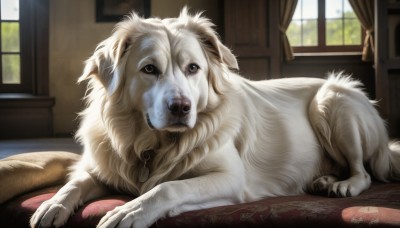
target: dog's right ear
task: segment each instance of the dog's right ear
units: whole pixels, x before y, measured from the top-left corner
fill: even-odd
[[[132,30],[136,27],[135,25],[141,18],[134,13],[133,13],[123,21],[117,24],[113,34],[108,38],[100,43],[93,54],[85,63],[83,73],[78,80],[78,83],[90,79],[94,79],[100,81],[107,90],[109,94],[113,94],[121,85],[123,81],[123,73],[124,75],[127,54],[131,43],[130,36],[133,32]]]
[[[214,26],[208,18],[202,17],[202,13],[198,13],[193,16],[188,13],[187,7],[184,7],[180,14],[179,19],[186,24],[188,28],[196,34],[197,34],[201,42],[210,54],[211,53],[217,59],[228,66],[229,69],[236,71],[240,70],[239,69],[238,63],[236,58],[228,47],[225,46],[220,40],[216,32],[213,28]]]
[[[78,83],[88,79],[95,79],[100,81],[110,94],[114,93],[120,85],[122,80],[123,75],[123,69],[125,64],[121,63],[128,46],[128,41],[122,38],[118,40],[115,36],[111,36],[111,37],[105,40],[98,45],[93,55],[85,62],[85,66],[82,74],[78,80]]]

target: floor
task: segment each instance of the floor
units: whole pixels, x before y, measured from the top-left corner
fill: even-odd
[[[82,149],[80,145],[75,142],[73,138],[40,138],[38,139],[29,139],[7,140],[0,140],[0,159],[7,157],[14,154],[43,151],[65,151],[77,153],[81,153]]]

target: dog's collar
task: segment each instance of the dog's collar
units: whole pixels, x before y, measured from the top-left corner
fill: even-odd
[[[154,129],[153,123],[152,125],[148,112],[146,115],[146,121],[148,125],[151,129]]]
[[[139,175],[138,179],[140,183],[143,183],[147,181],[150,175],[150,170],[148,166],[148,164],[152,158],[153,150],[145,150],[141,155],[142,159],[141,159],[143,166],[139,168]]]

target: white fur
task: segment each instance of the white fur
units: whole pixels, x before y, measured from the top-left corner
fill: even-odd
[[[369,187],[371,180],[363,164],[369,164],[375,177],[383,181],[400,178],[399,166],[400,156],[399,143],[393,143],[390,150],[384,123],[371,103],[360,89],[360,83],[342,75],[333,75],[328,79],[296,78],[253,82],[241,77],[232,71],[238,67],[235,57],[218,39],[209,21],[199,15],[191,16],[184,10],[179,18],[167,19],[142,19],[133,14],[117,26],[112,36],[101,43],[86,64],[81,80],[89,80],[87,100],[87,108],[81,113],[82,123],[77,136],[84,146],[83,158],[73,168],[69,182],[51,199],[42,204],[31,219],[31,226],[62,226],[77,207],[91,199],[99,198],[107,194],[105,185],[139,197],[105,214],[98,227],[148,227],[160,218],[169,215],[173,216],[186,211],[258,200],[265,197],[294,195],[319,191],[341,197],[358,195]],[[191,103],[190,112],[184,116],[173,115],[168,109],[168,102],[174,99]],[[139,174],[145,165],[150,169],[150,176],[145,183],[138,182]],[[143,69],[150,64],[158,69],[157,74],[147,74]],[[151,151],[151,159],[145,163],[143,155],[144,151]],[[189,68],[192,63],[197,64],[199,70],[192,74]]]

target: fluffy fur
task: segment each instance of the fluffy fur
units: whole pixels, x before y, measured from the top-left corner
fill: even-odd
[[[31,225],[45,227],[63,225],[78,206],[87,201],[107,194],[107,187],[138,196],[132,201],[107,213],[99,223],[99,227],[147,227],[163,216],[172,216],[190,210],[253,201],[266,197],[302,194],[306,192],[327,194],[342,197],[358,195],[370,186],[371,179],[364,166],[370,169],[375,178],[382,181],[400,180],[400,143],[389,143],[384,123],[371,103],[360,88],[360,83],[342,75],[332,75],[327,80],[311,78],[295,78],[254,82],[241,77],[235,73],[238,67],[235,57],[219,40],[208,20],[199,15],[191,16],[184,9],[179,18],[165,19],[143,19],[133,14],[117,25],[113,34],[99,45],[93,55],[88,60],[80,81],[88,80],[87,108],[81,113],[82,121],[77,137],[84,146],[84,153],[81,160],[74,166],[68,183],[51,199],[42,204],[31,219]],[[147,168],[150,176],[144,175],[144,182],[139,181]]]

